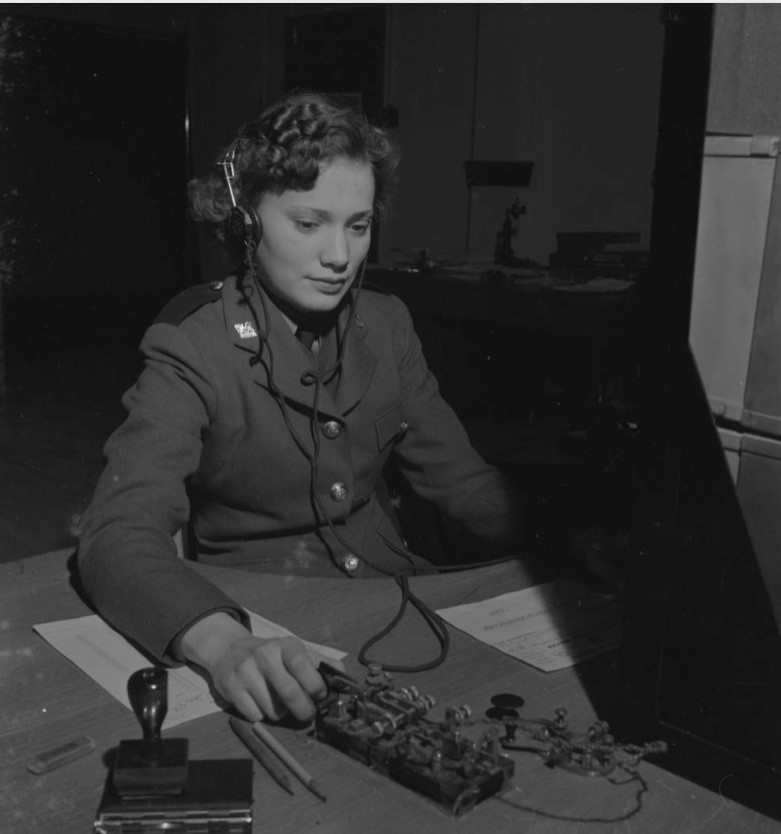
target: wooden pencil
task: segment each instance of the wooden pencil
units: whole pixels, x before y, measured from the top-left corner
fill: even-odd
[[[261,722],[256,722],[251,726],[256,735],[304,785],[308,789],[320,799],[326,802],[326,796],[319,788],[315,780],[305,769],[270,732]]]
[[[258,739],[253,733],[251,723],[230,716],[229,724],[239,738],[246,746],[261,765],[278,784],[290,794],[294,793],[290,780],[285,772],[266,746],[262,745]]]

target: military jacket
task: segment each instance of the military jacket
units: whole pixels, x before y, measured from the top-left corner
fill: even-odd
[[[408,568],[417,560],[404,555],[403,542],[376,494],[390,456],[413,490],[481,538],[496,542],[516,536],[518,507],[502,476],[476,453],[456,415],[444,401],[427,366],[407,308],[395,296],[364,289],[355,305],[345,305],[316,358],[299,342],[276,307],[237,277],[209,286],[191,288],[168,305],[142,339],[144,368],[135,386],[122,398],[128,417],[105,445],[106,465],[84,519],[77,560],[83,586],[103,617],[161,660],[177,659],[172,640],[202,615],[220,609],[246,617],[238,605],[177,555],[172,535],[191,523],[199,560],[224,565],[252,565],[254,570],[308,575],[377,576]]]

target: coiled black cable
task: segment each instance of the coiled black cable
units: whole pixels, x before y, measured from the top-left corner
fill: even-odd
[[[326,524],[334,537],[346,550],[355,554],[377,572],[393,578],[399,587],[402,596],[398,611],[387,625],[364,643],[358,653],[357,661],[366,666],[377,663],[389,672],[414,673],[436,668],[445,661],[449,652],[450,638],[445,621],[410,589],[409,578],[420,572],[415,563],[416,555],[389,542],[390,547],[410,564],[409,568],[389,570],[369,560],[338,531],[323,504],[317,489],[320,446],[319,423],[319,399],[323,384],[327,384],[341,368],[350,328],[356,316],[356,310],[365,272],[365,260],[361,265],[355,293],[351,298],[347,323],[338,346],[336,360],[331,368],[320,373],[308,371],[302,376],[302,383],[314,386],[310,429],[312,444],[311,451],[292,425],[287,404],[274,379],[274,356],[268,340],[270,329],[270,318],[254,259],[254,253],[248,248],[245,259],[247,270],[252,278],[253,288],[257,293],[263,317],[262,328],[255,307],[251,302],[243,281],[241,287],[258,331],[259,345],[253,364],[261,363],[264,347],[268,356],[267,372],[269,388],[279,407],[288,432],[310,465],[310,496],[317,526]],[[368,651],[392,632],[403,618],[408,604],[412,604],[432,631],[439,645],[439,653],[432,660],[416,665],[405,665],[381,662],[368,657]],[[484,567],[509,561],[515,557],[506,557],[495,560],[449,566],[433,566],[425,571],[435,570],[439,573],[468,570],[477,567]]]

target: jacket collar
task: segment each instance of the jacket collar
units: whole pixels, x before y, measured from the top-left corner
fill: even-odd
[[[312,409],[315,388],[312,375],[318,368],[317,361],[298,341],[282,314],[260,287],[240,277],[233,277],[223,282],[222,293],[226,332],[235,348],[246,353],[249,372],[254,382],[271,391],[273,386],[289,403]],[[320,390],[318,411],[333,417],[338,417],[352,410],[363,397],[371,382],[378,360],[365,343],[367,328],[349,305],[344,305],[338,317],[337,325],[325,335],[319,358],[327,371],[335,365],[337,354],[337,334],[347,333],[340,370],[329,383],[327,378]],[[348,329],[350,315],[354,319]]]

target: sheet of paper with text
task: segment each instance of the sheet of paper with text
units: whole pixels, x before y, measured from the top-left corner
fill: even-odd
[[[620,640],[623,609],[613,596],[596,592],[576,582],[557,580],[483,601],[442,609],[436,612],[452,625],[481,641],[546,672],[562,669],[617,648]]]
[[[133,672],[151,665],[150,660],[96,614],[84,617],[35,625],[36,632],[129,709],[130,705],[126,683]],[[168,710],[164,725],[165,729],[221,710],[211,693],[207,680],[190,667],[183,667],[169,669],[168,682]],[[248,611],[254,636],[266,638],[293,636],[286,628]],[[306,647],[332,659],[339,660],[347,654],[331,647],[303,641]]]

